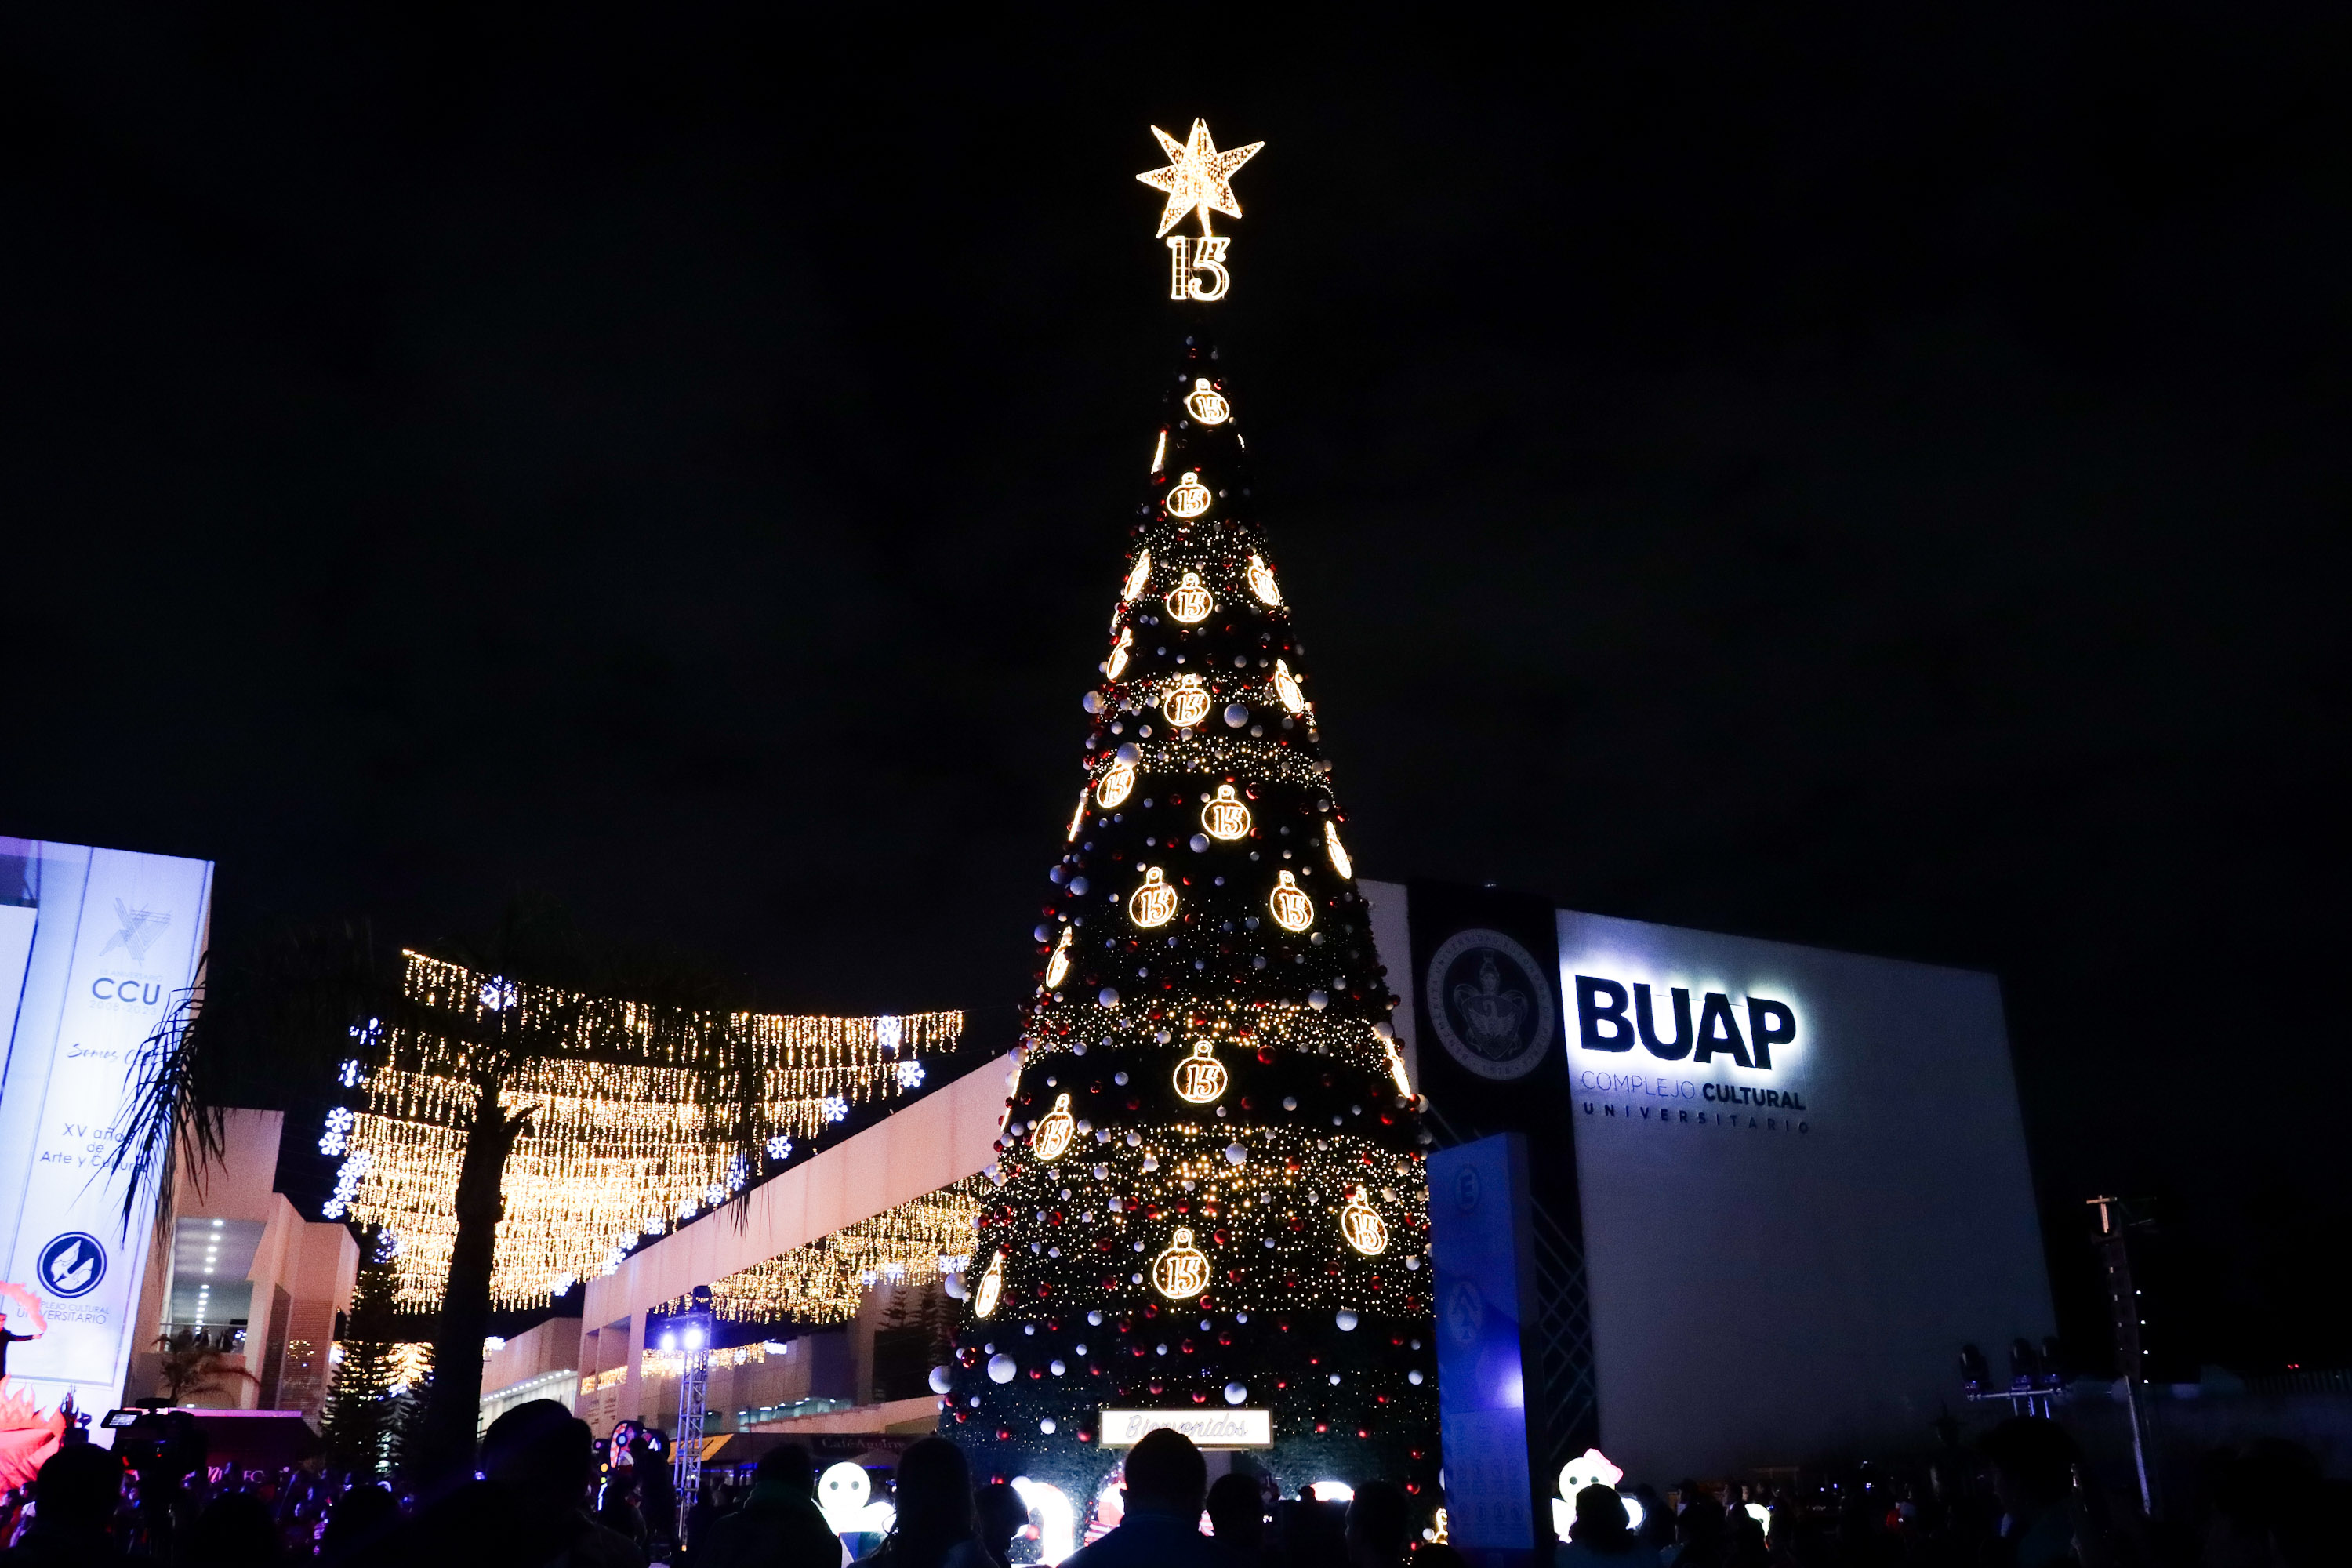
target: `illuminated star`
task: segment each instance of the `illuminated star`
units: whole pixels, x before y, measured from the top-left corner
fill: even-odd
[[[1196,119],[1187,142],[1181,142],[1155,125],[1151,130],[1172,162],[1167,167],[1138,174],[1138,180],[1167,195],[1167,203],[1156,237],[1165,237],[1196,209],[1200,212],[1202,236],[1211,235],[1210,214],[1213,212],[1238,218],[1243,214],[1228,178],[1265,145],[1263,141],[1221,153],[1214,146],[1204,121]]]

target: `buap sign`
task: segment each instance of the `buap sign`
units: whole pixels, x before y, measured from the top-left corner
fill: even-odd
[[[1580,973],[1574,976],[1580,1046],[1586,1050],[1629,1053],[1637,1045],[1661,1060],[1710,1063],[1720,1058],[1742,1068],[1769,1071],[1772,1067],[1771,1047],[1796,1041],[1798,1026],[1796,1010],[1785,1002],[1752,995],[1743,996],[1744,1009],[1736,1007],[1726,992],[1705,991],[1695,1018],[1690,989],[1668,986],[1663,1013],[1652,984]]]

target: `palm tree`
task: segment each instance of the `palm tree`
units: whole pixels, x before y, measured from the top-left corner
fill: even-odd
[[[154,1343],[162,1353],[157,1375],[163,1394],[174,1406],[182,1405],[190,1394],[215,1392],[235,1380],[257,1384],[260,1380],[247,1369],[227,1365],[231,1354],[200,1330],[187,1328],[160,1336]]]
[[[487,973],[542,981],[579,998],[574,1006],[432,1008],[407,994],[400,953],[379,949],[364,921],[294,931],[229,956],[207,953],[196,984],[143,1045],[133,1097],[110,1165],[131,1174],[130,1192],[159,1191],[157,1226],[167,1226],[175,1166],[187,1159],[194,1186],[223,1159],[226,1110],[239,1107],[286,1108],[289,1098],[329,1089],[362,1022],[438,1035],[460,1047],[469,1062],[476,1089],[454,1205],[457,1234],[434,1340],[437,1373],[404,1457],[404,1470],[426,1485],[470,1472],[505,1165],[532,1111],[501,1108],[501,1085],[521,1063],[537,1059],[601,1059],[588,1016],[599,999],[623,995],[657,1011],[666,1035],[697,1043],[688,1067],[702,1105],[725,1109],[724,1136],[752,1160],[766,1134],[758,1077],[739,1044],[730,984],[669,950],[630,950],[585,939],[556,905],[517,900],[491,941],[439,944],[450,960]]]

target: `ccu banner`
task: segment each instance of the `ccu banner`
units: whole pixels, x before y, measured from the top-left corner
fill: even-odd
[[[13,1002],[0,1100],[0,1227],[6,1281],[24,1288],[38,1304],[40,1323],[8,1321],[10,1333],[39,1332],[9,1347],[7,1379],[46,1417],[70,1393],[79,1409],[101,1413],[119,1400],[131,1352],[152,1328],[137,1322],[153,1194],[138,1194],[126,1226],[123,1183],[105,1169],[144,1040],[194,982],[207,923],[212,865],[207,861],[0,838],[0,1002]]]

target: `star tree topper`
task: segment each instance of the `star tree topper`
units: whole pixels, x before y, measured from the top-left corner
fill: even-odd
[[[1224,152],[1217,151],[1204,121],[1196,119],[1188,140],[1181,143],[1155,125],[1151,130],[1172,162],[1166,167],[1137,175],[1140,182],[1166,194],[1167,201],[1157,232],[1171,252],[1170,298],[1175,300],[1214,301],[1226,296],[1231,277],[1224,264],[1230,239],[1213,234],[1212,212],[1237,218],[1243,215],[1228,177],[1265,146],[1262,142]],[[1198,238],[1171,232],[1197,211],[1201,231]]]
[[[1166,194],[1167,202],[1155,237],[1164,237],[1195,210],[1199,212],[1202,237],[1212,236],[1211,212],[1238,218],[1243,214],[1228,178],[1265,146],[1263,141],[1226,152],[1217,151],[1204,120],[1196,119],[1187,141],[1181,142],[1156,125],[1151,131],[1171,160],[1169,166],[1138,174],[1139,181]]]

